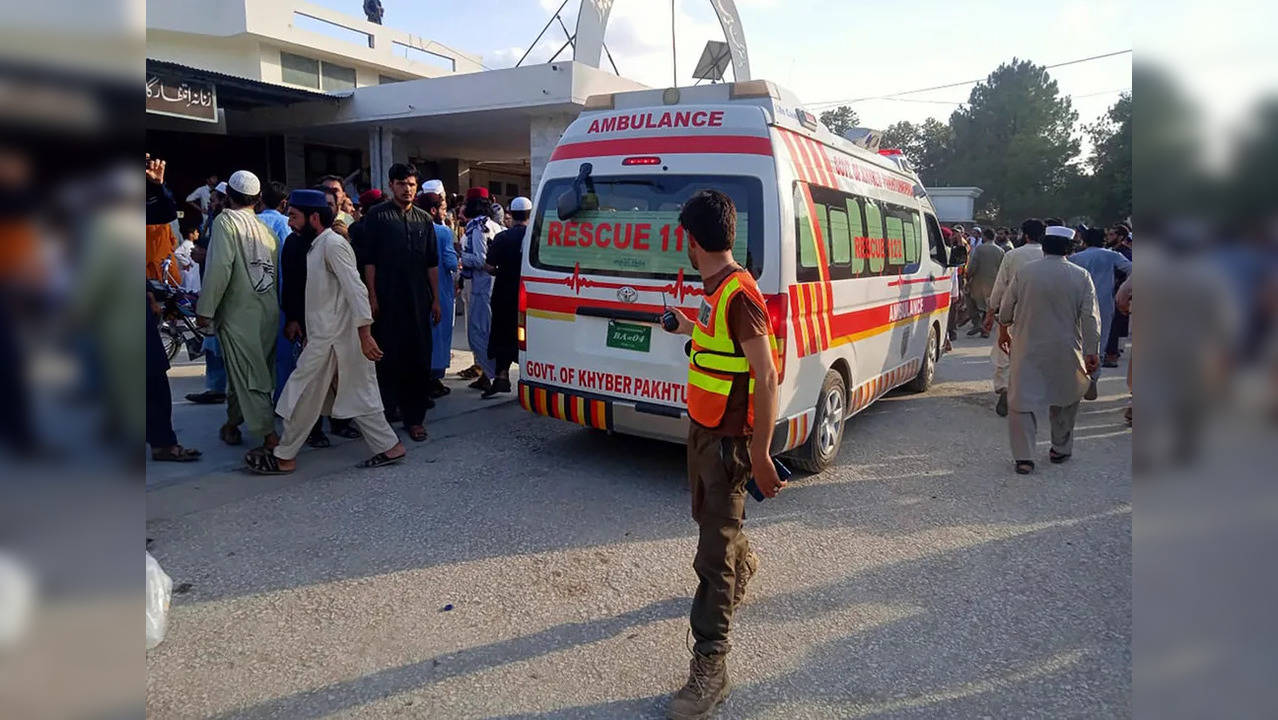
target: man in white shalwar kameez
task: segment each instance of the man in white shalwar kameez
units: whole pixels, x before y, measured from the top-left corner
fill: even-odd
[[[298,233],[316,235],[306,256],[305,345],[277,403],[276,413],[284,418],[284,435],[272,453],[250,453],[245,459],[251,470],[263,474],[284,474],[296,469],[296,458],[320,414],[354,421],[374,455],[359,466],[374,467],[401,461],[407,452],[385,418],[373,362],[383,355],[371,333],[372,315],[367,291],[358,274],[354,252],[348,241],[332,229],[334,215],[323,193],[313,190],[296,190],[289,197],[289,225]]]
[[[1074,231],[1064,227],[1048,227],[1042,242],[1043,258],[1020,267],[999,306],[1000,344],[1011,357],[1008,391],[1010,440],[1017,473],[1025,474],[1034,470],[1037,413],[1047,407],[1050,421],[1052,446],[1048,457],[1054,464],[1066,461],[1072,453],[1072,437],[1078,406],[1091,381],[1089,376],[1100,364],[1101,322],[1093,281],[1087,271],[1065,259],[1071,248]]]

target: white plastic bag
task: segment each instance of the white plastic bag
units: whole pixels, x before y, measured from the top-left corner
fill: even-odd
[[[159,645],[164,640],[171,597],[172,583],[170,578],[162,569],[157,561],[147,551],[146,556],[146,648],[149,650]]]

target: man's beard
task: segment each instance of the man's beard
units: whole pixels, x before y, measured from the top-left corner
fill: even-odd
[[[316,231],[308,224],[298,231],[299,235],[302,239],[304,241],[308,243],[312,241],[320,234]]]

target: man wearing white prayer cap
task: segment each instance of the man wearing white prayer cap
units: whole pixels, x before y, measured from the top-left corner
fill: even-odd
[[[1089,272],[1065,259],[1072,248],[1074,230],[1061,226],[1047,227],[1041,243],[1043,258],[1021,267],[1010,284],[997,312],[1003,329],[998,342],[1012,359],[1008,391],[1010,439],[1016,472],[1024,475],[1034,470],[1037,414],[1047,407],[1052,445],[1048,458],[1054,463],[1064,463],[1072,454],[1072,437],[1078,406],[1091,381],[1089,376],[1100,364],[1101,323],[1095,288]]]
[[[279,309],[276,288],[277,239],[274,233],[257,218],[254,208],[261,192],[261,183],[254,173],[240,169],[227,180],[227,206],[213,222],[202,290],[197,307],[200,324],[212,324],[227,375],[227,420],[220,430],[220,438],[229,445],[239,445],[243,440],[238,426],[245,423],[251,435],[262,439],[263,447],[270,449],[277,443],[272,402],[274,382],[274,347],[277,334]]]

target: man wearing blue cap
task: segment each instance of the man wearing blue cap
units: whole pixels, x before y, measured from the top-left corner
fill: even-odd
[[[309,245],[306,258],[305,316],[307,337],[305,346],[276,406],[276,413],[284,418],[284,435],[275,449],[250,452],[244,458],[250,470],[260,474],[286,474],[296,470],[296,458],[321,413],[328,410],[332,417],[354,419],[373,455],[359,467],[376,467],[398,462],[405,457],[405,449],[385,418],[373,363],[384,355],[370,332],[373,321],[368,292],[360,279],[353,250],[348,241],[332,229],[335,214],[322,191],[297,189],[289,197],[289,223]]]

